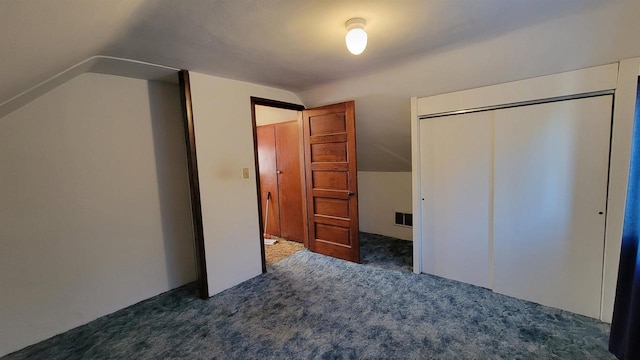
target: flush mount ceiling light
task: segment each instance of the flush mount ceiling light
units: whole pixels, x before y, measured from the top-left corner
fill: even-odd
[[[353,18],[344,23],[348,31],[345,37],[346,45],[348,49],[352,54],[357,55],[361,54],[366,48],[368,39],[367,34],[364,29],[366,23],[365,19],[361,18]]]

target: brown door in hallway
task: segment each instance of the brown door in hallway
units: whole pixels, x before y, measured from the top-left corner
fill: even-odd
[[[280,236],[280,215],[278,197],[278,183],[276,153],[276,145],[275,134],[273,126],[260,126],[256,128],[258,151],[258,155],[261,199],[262,211],[266,213],[268,210],[268,215],[262,214],[266,227],[265,232],[272,235]],[[270,193],[269,206],[267,210],[267,194]]]
[[[306,173],[309,240],[309,247],[311,251],[354,262],[360,263],[359,242],[356,148],[355,117],[354,101],[303,110],[303,123],[305,155],[305,169]]]
[[[303,242],[304,236],[304,212],[301,165],[301,156],[300,133],[298,120],[287,122],[274,124],[276,143],[277,174],[278,178],[280,221],[280,229],[281,237],[299,242]]]
[[[271,194],[268,210],[268,216],[262,215],[266,225],[266,233],[298,242],[304,242],[304,213],[301,154],[300,133],[298,120],[257,126],[258,159],[260,172],[261,199],[263,212],[267,212],[266,200],[267,192]]]

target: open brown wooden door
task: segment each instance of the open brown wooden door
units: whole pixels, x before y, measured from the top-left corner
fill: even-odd
[[[311,251],[354,262],[360,263],[358,212],[356,149],[355,116],[354,101],[342,103],[303,111],[303,119],[308,216],[309,246]]]

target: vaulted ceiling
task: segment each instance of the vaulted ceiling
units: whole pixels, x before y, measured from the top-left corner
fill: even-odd
[[[0,103],[57,73],[93,55],[108,55],[138,60],[268,85],[295,91],[308,89],[334,80],[365,74],[413,56],[490,37],[570,12],[601,5],[603,1],[591,0],[509,0],[468,1],[460,0],[304,0],[58,0],[52,1],[30,0],[8,0],[0,3],[0,67],[2,82],[0,86]],[[364,54],[357,57],[349,54],[344,47],[345,20],[358,16],[366,19],[371,44]]]
[[[0,5],[0,103],[93,55],[106,55],[138,60],[286,89],[298,93],[304,93],[332,82],[373,74],[409,60],[487,40],[537,24],[581,12],[596,11],[612,2],[599,0],[356,0],[26,0],[4,0]],[[357,56],[349,54],[344,45],[345,21],[353,17],[366,18],[370,44],[364,54]],[[390,145],[380,140],[380,151],[405,160],[400,169],[408,169],[408,120],[397,141]],[[399,106],[395,99],[383,97],[364,106],[373,107],[365,113],[375,116],[375,107]],[[376,139],[363,137],[368,143],[360,146],[375,145]]]

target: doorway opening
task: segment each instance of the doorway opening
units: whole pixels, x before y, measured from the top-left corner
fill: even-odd
[[[355,106],[353,101],[307,109],[299,105],[252,97],[251,101],[257,186],[261,250],[265,273],[267,261],[265,247],[281,238],[295,243],[284,243],[292,245],[300,244],[314,252],[358,263],[360,262],[358,215],[358,202],[355,125]]]
[[[302,152],[301,113],[304,106],[251,97],[253,123],[258,203],[261,234],[261,248],[263,272],[266,272],[266,265],[279,261],[306,247],[306,226],[304,194],[304,164]]]

